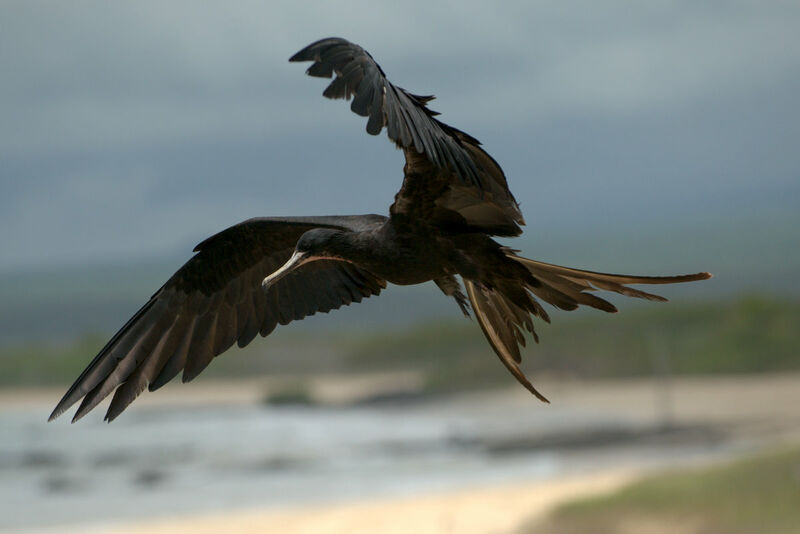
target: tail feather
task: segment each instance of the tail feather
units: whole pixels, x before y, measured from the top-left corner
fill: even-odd
[[[523,329],[531,333],[538,343],[531,315],[539,317],[550,323],[549,317],[535,296],[560,309],[572,310],[584,305],[612,313],[618,311],[615,306],[602,298],[587,292],[597,290],[607,290],[627,296],[665,302],[666,298],[629,287],[628,284],[673,284],[708,279],[712,275],[706,272],[674,276],[641,276],[623,275],[581,270],[546,263],[521,257],[510,250],[505,255],[525,266],[534,280],[526,282],[515,282],[522,285],[529,298],[528,304],[520,302],[518,286],[511,288],[513,295],[509,293],[510,281],[492,285],[466,279],[464,281],[472,308],[484,334],[495,352],[506,367],[521,384],[543,402],[549,402],[529,381],[520,368],[521,356],[519,347],[525,345]]]
[[[541,282],[541,286],[529,288],[533,294],[552,304],[562,309],[571,310],[576,309],[578,305],[582,304],[611,313],[616,312],[617,308],[612,304],[601,298],[591,294],[582,292],[594,289],[591,285],[584,281],[580,283],[568,278],[557,274],[546,272],[535,272],[531,271],[531,274]],[[549,295],[555,289],[563,296],[560,300],[563,302],[565,298],[570,307],[565,307],[550,300]]]
[[[702,272],[691,274],[667,276],[645,276],[612,274],[571,268],[543,262],[510,254],[509,256],[522,263],[531,270],[539,270],[562,275],[574,280],[604,281],[616,284],[672,284],[709,279],[713,276],[707,272]]]
[[[526,377],[518,365],[521,360],[518,345],[514,342],[509,343],[509,330],[505,319],[492,301],[498,298],[513,305],[513,304],[496,291],[476,282],[469,280],[463,280],[475,315],[484,334],[501,361],[511,373],[522,385],[543,402],[549,402],[532,384]]]

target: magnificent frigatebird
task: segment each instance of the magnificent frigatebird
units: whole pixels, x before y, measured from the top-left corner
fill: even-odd
[[[102,348],[52,411],[51,421],[83,397],[73,423],[116,390],[104,419],[112,421],[146,388],[157,390],[183,370],[182,381],[191,381],[217,356],[236,343],[243,348],[259,334],[266,337],[274,328],[319,312],[326,312],[380,293],[388,282],[404,286],[433,280],[445,294],[454,298],[466,316],[470,306],[491,346],[514,377],[540,400],[547,402],[520,370],[520,345],[525,346],[524,329],[538,342],[532,318],[551,320],[537,298],[566,311],[584,305],[615,313],[614,305],[588,291],[603,290],[661,302],[665,298],[632,288],[628,284],[670,284],[710,278],[708,273],[660,277],[608,274],[569,268],[524,258],[490,238],[519,236],[524,220],[500,167],[475,138],[438,120],[427,104],[434,97],[416,95],[390,83],[371,55],[359,46],[339,38],[327,38],[311,44],[290,58],[291,62],[312,61],[306,74],[333,79],[322,95],[334,99],[352,99],[351,111],[368,118],[366,132],[377,136],[383,129],[405,156],[404,181],[387,216],[372,215],[254,218],[230,227],[198,244],[195,253]],[[465,296],[456,276],[460,276],[466,290]]]

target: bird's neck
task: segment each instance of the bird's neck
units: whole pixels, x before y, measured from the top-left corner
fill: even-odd
[[[337,236],[331,250],[332,254],[338,259],[352,263],[376,276],[398,285],[419,284],[441,275],[441,264],[437,264],[432,252],[436,248],[431,246],[423,236],[408,236],[395,230],[391,224],[387,223],[379,229],[361,232],[345,232]]]

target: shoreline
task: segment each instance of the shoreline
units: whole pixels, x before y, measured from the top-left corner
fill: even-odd
[[[182,513],[177,515],[134,520],[20,530],[19,534],[177,534],[216,534],[220,532],[235,532],[239,534],[253,534],[265,532],[280,532],[284,534],[372,534],[376,532],[383,534],[443,534],[455,532],[462,534],[512,534],[543,521],[560,505],[576,500],[611,494],[642,478],[659,472],[694,468],[724,463],[761,452],[766,448],[763,443],[761,447],[703,458],[688,459],[664,464],[629,464],[587,472],[564,474],[534,481],[491,484],[405,496],[396,496],[304,504],[278,508],[246,507],[211,513]],[[772,443],[766,450],[800,444],[800,435]]]
[[[597,379],[538,377],[541,388],[549,391],[553,405],[601,405],[624,411],[650,410],[652,406],[633,406],[628,400],[634,397],[650,397],[653,403],[660,402],[666,386],[680,418],[683,414],[693,416],[708,415],[713,417],[731,413],[729,400],[747,398],[751,400],[739,406],[739,413],[765,414],[765,404],[789,415],[800,415],[792,407],[791,401],[798,399],[796,385],[800,383],[800,371],[787,372],[756,374],[683,375],[672,376],[667,383],[650,377],[614,378]],[[298,375],[273,375],[255,378],[229,379],[202,379],[189,383],[174,380],[155,393],[145,391],[129,409],[194,406],[213,404],[222,406],[264,403],[269,392],[297,379]],[[315,407],[345,407],[357,405],[379,393],[398,392],[413,396],[422,378],[418,373],[403,372],[379,372],[350,375],[326,374],[302,376],[309,383]],[[0,387],[0,411],[55,405],[68,386]],[[508,386],[474,391],[456,391],[430,397],[433,402],[457,401],[463,398],[502,398],[523,403],[533,398],[513,381]],[[427,394],[420,394],[420,402],[425,403]]]
[[[682,377],[671,380],[667,419],[660,411],[661,393],[651,380],[599,381],[543,380],[556,404],[546,407],[518,388],[465,393],[405,404],[362,407],[352,403],[388,377],[317,377],[321,404],[310,408],[265,408],[264,395],[271,383],[262,379],[175,384],[134,404],[128,418],[108,428],[98,417],[73,426],[64,419],[46,425],[47,411],[61,393],[60,389],[0,390],[0,410],[18,436],[34,435],[40,438],[17,440],[18,454],[6,457],[6,465],[21,485],[8,488],[6,511],[27,513],[31,499],[40,499],[38,510],[61,518],[59,523],[10,521],[7,526],[19,533],[93,532],[118,534],[217,531],[305,533],[340,532],[512,532],[523,522],[536,520],[562,501],[613,490],[648,472],[748,452],[782,441],[800,442],[800,373],[749,376]],[[369,484],[382,484],[388,476],[401,486],[431,475],[433,480],[457,480],[463,465],[485,477],[488,465],[513,466],[513,478],[486,478],[414,493],[348,494],[349,475],[338,466],[330,470],[324,458],[332,453]],[[522,456],[557,451],[570,468],[532,477],[519,470]],[[317,456],[312,442],[296,436],[318,435],[320,427],[334,420],[340,432],[333,447]],[[230,439],[218,437],[221,426],[224,432],[244,433],[250,446],[233,454],[228,449]],[[428,425],[421,433],[408,436],[405,428],[392,425],[393,416]],[[297,472],[309,486],[295,495],[283,483]],[[278,445],[294,429],[304,429],[292,439],[291,455]],[[451,464],[437,454],[442,447],[467,464]],[[291,462],[304,459],[303,450],[322,466]],[[394,451],[400,453],[398,477],[392,475]],[[365,460],[388,462],[383,466],[360,469]],[[101,488],[113,489],[107,503],[93,511],[104,498]],[[412,453],[425,459],[434,470],[420,467]],[[347,437],[353,432],[367,431],[363,440]],[[333,500],[315,500],[314,494],[334,496]]]
[[[557,505],[572,499],[611,492],[640,477],[644,470],[628,468],[583,475],[573,475],[542,481],[466,489],[428,495],[319,505],[311,505],[279,510],[243,510],[217,514],[145,520],[118,525],[100,526],[83,531],[98,534],[158,534],[177,533],[208,534],[223,532],[251,533],[278,532],[297,534],[329,533],[365,534],[379,532],[383,534],[405,533],[426,534],[453,532],[468,534],[511,532],[524,523],[541,519]]]

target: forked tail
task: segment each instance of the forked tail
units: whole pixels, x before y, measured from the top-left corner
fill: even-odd
[[[476,317],[485,335],[496,353],[507,368],[522,385],[542,401],[549,402],[529,381],[519,367],[521,361],[520,346],[525,346],[524,328],[538,341],[531,315],[550,323],[549,316],[536,297],[560,309],[573,310],[584,304],[607,312],[616,312],[617,308],[609,302],[589,292],[597,290],[612,291],[626,296],[658,301],[668,301],[663,297],[627,286],[631,284],[673,284],[708,279],[712,275],[706,272],[674,276],[634,276],[594,272],[564,267],[521,257],[508,250],[507,256],[525,266],[538,284],[523,283],[530,301],[523,306],[517,298],[515,302],[499,289],[488,287],[480,283],[465,279],[466,290]]]

